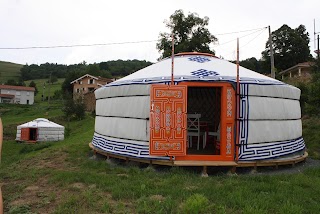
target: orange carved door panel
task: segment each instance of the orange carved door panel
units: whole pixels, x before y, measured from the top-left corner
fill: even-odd
[[[150,147],[149,151],[150,155],[161,156],[179,156],[186,155],[186,141],[187,129],[186,125],[187,97],[187,86],[167,85],[151,85],[150,102]]]
[[[20,140],[25,141],[29,140],[29,136],[30,132],[29,133],[29,128],[21,128],[21,133]]]
[[[221,145],[221,155],[225,157],[223,158],[226,160],[233,160],[234,154],[234,146],[235,124],[235,117],[236,111],[235,98],[235,90],[231,87],[233,86],[226,86],[228,87],[224,87],[223,94],[223,105],[222,105],[224,109],[222,113],[223,121],[223,127],[221,139],[222,140]]]

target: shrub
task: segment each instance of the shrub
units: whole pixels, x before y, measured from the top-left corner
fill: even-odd
[[[191,195],[183,204],[181,208],[182,213],[192,213],[196,214],[201,213],[207,213],[208,211],[209,201],[204,195],[198,194],[193,194],[195,195]]]

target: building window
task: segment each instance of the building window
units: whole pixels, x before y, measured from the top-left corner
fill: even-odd
[[[27,92],[27,96],[31,95],[30,94],[30,92]]]
[[[11,103],[11,99],[9,99],[3,98],[2,101],[2,103]]]
[[[80,93],[80,89],[79,88],[75,90],[77,91],[75,92]]]
[[[88,82],[88,84],[94,84],[94,79],[89,79]]]
[[[20,91],[16,91],[16,95],[19,96],[21,95]]]
[[[82,84],[82,81],[80,81],[80,84]]]
[[[88,90],[89,92],[94,91],[94,87],[89,87]]]

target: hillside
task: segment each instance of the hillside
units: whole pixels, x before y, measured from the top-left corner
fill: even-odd
[[[20,71],[23,65],[9,62],[1,61],[0,62],[0,84],[5,82],[10,79],[14,79],[14,80],[18,81],[19,77],[21,76]]]

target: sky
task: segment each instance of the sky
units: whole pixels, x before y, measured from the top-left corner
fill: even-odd
[[[73,64],[84,62],[91,63],[120,59],[125,60],[135,59],[156,62],[160,55],[156,47],[156,41],[159,37],[159,32],[169,32],[164,23],[176,10],[182,9],[186,15],[190,13],[196,13],[202,18],[206,16],[209,18],[208,30],[218,38],[218,42],[210,47],[216,51],[216,56],[231,60],[236,60],[236,38],[239,37],[240,55],[240,60],[252,57],[261,58],[261,52],[265,49],[265,45],[268,38],[268,29],[264,28],[270,25],[272,32],[286,24],[295,29],[301,24],[305,25],[310,37],[310,51],[314,52],[314,19],[316,24],[316,32],[320,32],[320,0],[270,0],[266,1],[248,0],[227,0],[223,1],[209,0],[164,0],[160,1],[144,0],[118,0],[114,1],[100,0],[0,0],[0,57],[0,61],[6,61],[24,64],[40,64],[44,63]],[[2,48],[11,48],[70,45],[88,45],[91,44],[109,44],[102,46],[39,49],[1,49]],[[125,42],[152,41],[141,43],[127,43]],[[224,33],[246,31],[241,33],[226,34]]]

